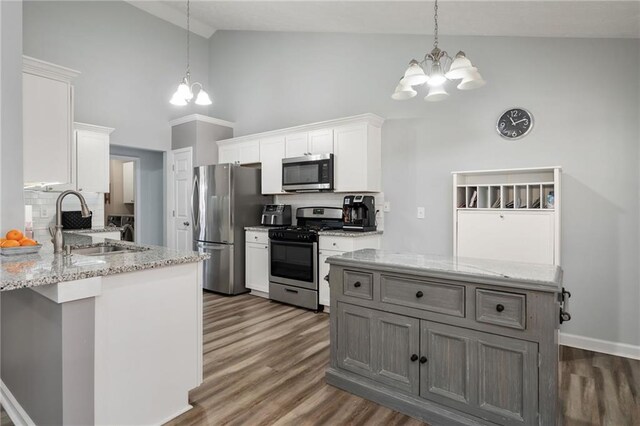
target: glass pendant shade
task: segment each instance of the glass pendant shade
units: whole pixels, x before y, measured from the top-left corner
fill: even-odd
[[[212,102],[208,94],[204,89],[200,89],[200,90],[196,98],[195,103],[199,105],[210,105],[213,103]]]
[[[429,93],[425,96],[424,100],[430,102],[435,102],[443,100],[449,97],[449,95],[445,90],[443,86],[435,86],[430,88]]]
[[[179,90],[177,90],[173,95],[170,101],[171,104],[178,106],[182,106],[187,105],[187,102],[185,98],[181,95]]]
[[[404,78],[397,86],[394,92],[391,96],[392,99],[397,100],[404,100],[412,98],[416,96],[417,92],[409,85],[404,83]]]
[[[430,71],[428,85],[432,87],[436,87],[441,86],[446,82],[446,78],[443,73],[442,68],[439,62],[434,62]]]
[[[477,70],[475,70],[470,72],[465,76],[457,87],[460,90],[470,90],[484,86],[486,82]]]
[[[177,92],[182,97],[187,101],[193,98],[193,94],[189,86],[186,82],[186,80],[179,85]]]
[[[459,52],[454,60],[451,65],[449,71],[444,75],[449,79],[462,79],[466,77],[470,72],[477,71],[477,68],[472,65],[471,61],[467,58],[463,52]]]
[[[403,78],[403,83],[410,86],[414,86],[421,85],[427,82],[429,78],[424,72],[421,66],[416,62],[412,61],[409,67],[406,71]]]

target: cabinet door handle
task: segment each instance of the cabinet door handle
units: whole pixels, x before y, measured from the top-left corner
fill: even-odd
[[[358,281],[354,283],[354,287],[357,288],[359,288],[361,285],[362,284]]]
[[[285,288],[285,292],[293,293],[297,294],[298,292],[297,290],[293,290],[291,289]]]
[[[500,304],[497,304],[496,309],[497,312],[501,312],[505,310],[504,305]]]
[[[418,291],[416,294],[416,297],[419,298],[423,297],[423,295],[424,295],[422,291]]]
[[[425,356],[421,356],[423,357],[420,357],[420,362],[421,364],[425,364],[428,360]]]
[[[413,354],[410,359],[411,359],[412,362],[414,362],[418,360],[419,358],[417,354]]]

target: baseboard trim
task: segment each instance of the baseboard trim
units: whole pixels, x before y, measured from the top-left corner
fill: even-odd
[[[640,360],[640,346],[633,345],[622,343],[603,340],[582,336],[559,332],[559,344],[562,345],[618,356]]]
[[[0,379],[0,401],[5,410],[15,426],[35,426],[35,423],[21,406],[10,391]]]

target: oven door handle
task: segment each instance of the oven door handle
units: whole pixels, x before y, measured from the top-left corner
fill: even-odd
[[[316,242],[305,242],[293,241],[274,239],[270,239],[270,243],[273,244],[284,243],[282,244],[301,246],[307,246],[317,244]]]

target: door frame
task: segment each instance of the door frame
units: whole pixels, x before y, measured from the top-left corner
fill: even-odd
[[[140,160],[140,158],[138,157],[110,154],[109,156],[109,160],[117,160],[127,162],[134,162],[135,193],[136,197],[134,205],[134,239],[136,244],[140,244],[141,238],[140,223],[141,215],[141,211],[139,199],[141,192]]]
[[[166,246],[172,249],[176,249],[175,244],[173,230],[174,225],[173,220],[173,208],[175,195],[174,190],[174,184],[173,186],[174,179],[173,175],[175,172],[173,169],[175,155],[181,153],[188,152],[191,154],[192,164],[192,170],[195,166],[193,160],[193,147],[186,147],[167,151],[166,164],[167,175],[166,184],[166,192],[167,196],[165,217],[166,217],[165,229],[166,237]],[[193,181],[193,169],[191,175]],[[189,210],[191,210],[193,206],[189,206]]]

